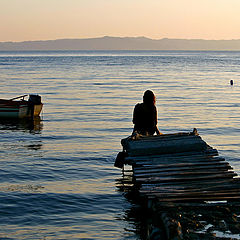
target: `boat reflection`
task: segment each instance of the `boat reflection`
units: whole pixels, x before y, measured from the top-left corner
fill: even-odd
[[[42,119],[39,117],[35,117],[32,119],[1,119],[0,122],[0,131],[5,130],[15,131],[19,131],[28,132],[32,134],[40,134],[42,130],[43,126]]]

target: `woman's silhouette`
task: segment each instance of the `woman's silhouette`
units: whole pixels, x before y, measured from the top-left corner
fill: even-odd
[[[143,135],[152,135],[156,132],[159,136],[160,133],[157,126],[157,110],[155,105],[156,99],[154,94],[151,90],[147,90],[144,94],[143,99],[143,103],[139,103],[135,106],[133,114],[133,120],[134,126],[133,133],[137,133]]]

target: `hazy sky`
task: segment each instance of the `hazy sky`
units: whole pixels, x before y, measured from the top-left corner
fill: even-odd
[[[0,41],[50,40],[62,38],[80,38],[99,37],[107,35],[120,37],[131,36],[129,37],[142,36],[156,39],[167,38],[183,38],[194,39],[198,38],[207,39],[240,39],[240,0],[0,0]]]

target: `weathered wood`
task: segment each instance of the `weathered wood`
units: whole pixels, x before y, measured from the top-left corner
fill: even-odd
[[[122,141],[123,147],[127,155],[123,163],[132,165],[133,175],[133,180],[125,179],[124,181],[138,189],[140,194],[152,198],[156,198],[163,202],[169,201],[173,202],[192,201],[202,201],[238,199],[240,196],[240,180],[233,178],[238,175],[231,170],[232,168],[224,158],[218,157],[218,151],[209,146],[206,142],[202,140],[200,136],[193,134],[196,132],[192,133],[175,134],[147,137],[143,137],[137,140],[134,140],[129,138]]]
[[[148,190],[140,189],[139,191],[140,193],[153,194],[160,194],[164,196],[164,195],[173,194],[189,194],[196,193],[205,194],[212,192],[213,194],[221,192],[239,192],[240,194],[240,186],[234,186],[226,185],[222,187],[221,186],[217,187],[196,188],[177,189],[166,188],[158,189],[146,189]]]
[[[217,158],[217,157],[211,156],[203,154],[199,155],[187,155],[177,156],[171,155],[173,156],[156,155],[153,157],[148,157],[142,158],[144,157],[137,157],[131,159],[134,161],[151,161],[155,160],[164,161],[178,160],[180,163],[183,160],[188,159],[192,161],[210,160]],[[222,158],[222,157],[218,157],[219,158],[223,159]]]
[[[157,188],[161,189],[165,188],[176,189],[181,188],[179,189],[194,188],[203,188],[203,189],[208,187],[215,186],[228,185],[226,184],[233,185],[240,185],[240,183],[239,179],[231,178],[224,178],[222,179],[211,179],[211,181],[210,181],[207,179],[199,181],[198,180],[194,180],[190,182],[186,181],[178,182],[171,182],[151,183],[142,183],[141,185],[141,189],[150,189]]]
[[[138,140],[132,141],[130,140],[125,142],[124,148],[128,153],[129,156],[149,155],[158,154],[173,153],[177,153],[195,151],[203,151],[207,149],[207,144],[198,136],[190,136],[190,137],[183,139],[184,138],[175,139],[171,139],[163,141],[162,140],[151,142],[153,141],[136,141]]]
[[[146,179],[159,178],[163,178],[168,177],[182,179],[187,179],[197,177],[206,177],[218,174],[232,175],[231,176],[236,173],[227,169],[226,171],[225,169],[221,171],[208,170],[210,171],[193,171],[185,172],[187,171],[179,172],[173,172],[175,173],[170,172],[164,173],[165,172],[148,173],[136,174],[134,175],[136,180],[137,181],[141,181],[141,179]]]
[[[163,134],[159,135],[147,136],[138,136],[140,137],[134,140],[137,141],[159,141],[159,139],[163,140],[165,139],[169,139],[186,138],[200,136],[197,134],[193,134],[193,132],[178,132],[180,133]],[[121,141],[123,141],[129,139],[127,138],[126,138]]]
[[[168,208],[168,209],[181,207],[188,208],[193,208],[191,207],[198,208],[208,208],[208,209],[212,207],[231,207],[229,206],[236,207],[240,207],[240,202],[235,200],[236,201],[231,202],[231,201],[224,200],[224,203],[222,200],[221,202],[219,201],[199,202],[195,202],[197,201],[191,202],[170,202],[172,201],[166,202],[161,201],[154,202],[153,210],[164,208]]]
[[[232,196],[237,197],[237,195],[240,199],[240,192],[233,192],[223,191],[221,192],[200,192],[182,193],[162,194],[158,193],[147,193],[146,195],[150,196],[151,197],[157,197],[159,200],[169,198],[167,199],[176,198],[180,199],[182,198],[186,199],[187,198],[205,199],[207,198],[209,199],[221,197],[228,197]]]
[[[151,164],[151,163],[140,165],[134,165],[132,169],[138,170],[139,171],[143,170],[148,171],[152,169],[172,169],[176,168],[177,169],[182,168],[186,168],[186,167],[194,169],[194,168],[205,167],[209,167],[226,166],[230,166],[229,163],[224,160],[220,159],[216,159],[208,162],[206,161],[192,162],[182,162],[174,163],[170,162],[165,164]]]
[[[217,174],[202,176],[188,177],[184,178],[180,177],[159,177],[141,178],[136,178],[136,182],[142,183],[146,183],[163,182],[178,182],[189,181],[200,180],[215,179],[228,178],[232,178],[238,175],[235,173],[228,172],[224,174]]]
[[[206,166],[206,167],[211,166],[230,166],[228,162],[224,161],[226,159],[218,157],[216,158],[213,159],[215,160],[211,160],[207,162],[188,162],[184,163],[180,162],[172,164],[173,163],[159,164],[153,165],[151,164],[139,166],[134,166],[134,169],[137,170],[141,170],[148,171],[151,169],[155,168],[166,169],[172,168],[189,167],[193,167],[191,168]]]
[[[128,137],[124,139],[121,140],[121,145],[122,143],[123,148],[127,150],[129,146],[129,143],[138,143],[142,144],[150,142],[152,143],[168,141],[179,140],[183,141],[187,139],[187,140],[192,139],[200,139],[202,138],[198,135],[186,133],[179,133],[175,134],[165,134],[152,136],[148,136],[134,137]],[[207,146],[208,148],[212,148],[208,145]]]
[[[156,155],[142,156],[129,156],[125,158],[125,161],[132,161],[136,160],[140,161],[142,160],[157,159],[161,158],[162,159],[182,159],[183,157],[188,158],[196,158],[194,159],[201,158],[208,158],[219,155],[216,149],[214,149],[209,152],[210,153],[201,151],[199,152],[195,151],[179,153],[169,154],[165,154],[159,155],[161,154]]]
[[[225,170],[221,170],[217,171],[213,169],[212,171],[210,170],[206,171],[186,171],[180,172],[182,171],[176,172],[166,172],[148,173],[134,174],[135,178],[138,180],[142,178],[149,178],[160,177],[158,178],[167,177],[174,177],[185,178],[192,177],[205,176],[209,176],[217,174],[224,174],[229,175],[236,174],[232,171]]]
[[[198,183],[200,182],[193,182],[187,183],[189,182],[183,182],[182,184],[174,185],[172,184],[174,183],[168,184],[164,184],[166,183],[160,184],[142,184],[141,186],[141,190],[152,191],[153,191],[156,189],[158,191],[164,191],[165,189],[170,191],[179,190],[198,189],[202,191],[210,189],[214,189],[233,188],[240,188],[240,182],[238,181],[236,182],[232,179],[227,178],[229,179],[218,180],[220,181],[214,180],[216,181],[212,180],[211,182],[207,181],[201,181],[201,184]]]
[[[210,180],[208,181],[215,180],[219,180],[223,178],[231,178],[234,176],[236,176],[236,174],[214,174],[216,175],[212,175],[192,177],[185,178],[179,177],[160,177],[144,178],[140,178],[135,180],[135,183],[141,184],[146,183],[166,183],[168,182],[176,185],[177,184],[181,184],[185,182],[197,180],[201,181],[206,180]]]
[[[160,197],[155,195],[151,196],[148,196],[149,199],[154,198],[152,199],[156,199],[159,201],[171,202],[171,201],[175,202],[179,202],[196,201],[216,201],[233,200],[238,200],[240,199],[240,195],[239,193],[235,194],[234,193],[232,194],[223,194],[206,196],[202,195],[192,196],[172,197],[160,198]]]
[[[180,173],[184,172],[184,171],[193,173],[202,172],[214,172],[216,173],[220,171],[225,171],[232,170],[232,167],[230,166],[217,166],[215,167],[213,166],[208,168],[206,167],[197,167],[193,168],[189,167],[174,168],[170,168],[166,170],[164,169],[148,169],[148,171],[140,170],[134,170],[134,175],[137,176],[143,175],[145,174],[152,175],[152,176],[157,174],[162,175],[160,174],[166,173],[171,174]]]
[[[159,172],[159,174],[151,173],[146,172],[141,174],[135,173],[134,176],[136,179],[145,178],[150,178],[156,176],[160,177],[159,178],[167,176],[177,177],[181,177],[186,178],[190,176],[198,176],[209,175],[209,176],[217,174],[223,174],[230,175],[235,174],[235,176],[238,175],[231,171],[227,170],[223,170],[219,169],[219,170],[210,171],[203,170],[205,171],[184,171],[166,172]]]
[[[182,160],[180,161],[178,159],[151,159],[142,161],[138,161],[132,162],[132,164],[130,165],[136,166],[149,165],[153,165],[170,164],[178,164],[180,162],[183,164],[184,163],[199,163],[197,164],[204,163],[209,162],[209,161],[213,162],[217,162],[226,161],[222,158],[216,159],[209,159],[205,158],[199,159],[182,158]]]
[[[191,163],[200,164],[204,164],[209,162],[214,163],[218,163],[226,161],[224,159],[220,159],[212,160],[204,159],[197,161],[191,161],[191,159],[184,159],[181,161],[176,160],[162,161],[151,161],[139,162],[131,165],[135,168],[135,167],[139,167],[156,166],[166,164],[180,164],[178,163],[186,164]]]
[[[194,172],[205,170],[217,172],[219,170],[228,170],[233,168],[227,164],[220,165],[216,164],[214,165],[196,166],[194,166],[194,168],[191,166],[181,166],[177,167],[161,168],[141,168],[143,169],[134,168],[133,171],[135,176],[139,174],[146,174],[144,173],[152,174],[166,172],[170,173],[177,172],[187,171]]]
[[[230,190],[225,189],[217,192],[215,191],[199,191],[193,192],[195,191],[181,192],[147,192],[143,193],[141,192],[142,195],[146,197],[146,196],[152,198],[164,199],[169,198],[167,199],[174,198],[194,198],[192,197],[200,199],[207,197],[222,197],[239,196],[239,201],[240,199],[240,193],[239,189],[228,189]]]

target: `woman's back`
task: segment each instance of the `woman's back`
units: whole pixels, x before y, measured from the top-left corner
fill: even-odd
[[[152,91],[148,90],[144,93],[143,102],[144,103],[139,103],[135,106],[133,115],[134,131],[136,131],[141,134],[146,135],[151,134],[149,135],[153,135],[156,131],[158,135],[159,134],[160,134],[157,128],[157,110],[155,104],[155,97]]]

